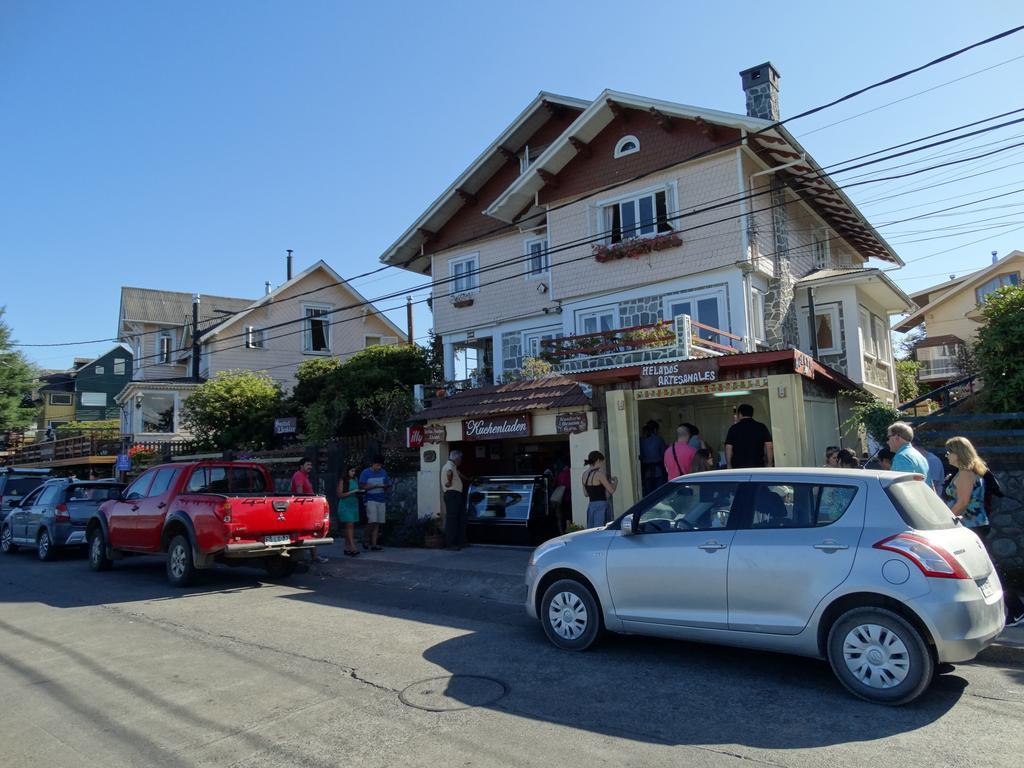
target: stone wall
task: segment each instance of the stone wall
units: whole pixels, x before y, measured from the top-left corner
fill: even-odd
[[[658,323],[663,319],[662,295],[654,295],[618,303],[619,328],[627,328]]]
[[[771,183],[772,224],[774,252],[773,259],[775,277],[768,279],[768,293],[766,297],[765,318],[767,342],[772,349],[782,349],[799,346],[798,324],[794,304],[794,287],[795,283],[790,263],[789,222],[786,187],[776,174]]]
[[[988,539],[989,548],[1001,572],[1012,577],[1018,589],[1024,588],[1024,469],[1020,465],[1003,467],[995,464],[991,467],[998,477],[1005,496],[993,499],[993,513],[990,520],[991,530]]]

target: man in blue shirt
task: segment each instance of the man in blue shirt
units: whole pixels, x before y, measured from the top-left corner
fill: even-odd
[[[917,473],[922,475],[926,483],[934,487],[927,460],[912,445],[914,434],[913,428],[905,422],[899,421],[890,425],[887,429],[887,443],[889,448],[895,454],[892,460],[892,471],[900,471]]]
[[[655,420],[649,420],[643,429],[643,436],[640,442],[640,458],[642,466],[642,487],[644,496],[649,494],[666,482],[666,478],[663,462],[663,455],[666,449],[666,445],[659,433],[659,425]]]
[[[370,468],[363,470],[359,477],[359,488],[365,491],[365,506],[368,526],[363,538],[363,547],[377,552],[383,548],[377,544],[380,526],[385,523],[386,509],[385,505],[386,497],[386,491],[390,484],[390,480],[383,466],[383,459],[379,457],[374,457]]]

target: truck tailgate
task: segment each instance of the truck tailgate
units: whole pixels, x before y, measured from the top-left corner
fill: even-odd
[[[317,496],[298,496],[294,497],[229,497],[226,501],[230,504],[231,516],[230,528],[232,535],[251,540],[266,536],[289,534],[296,536],[324,535],[328,522],[328,508],[326,498]]]

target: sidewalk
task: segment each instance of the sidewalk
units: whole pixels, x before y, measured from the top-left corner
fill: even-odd
[[[526,598],[525,572],[532,548],[473,545],[459,551],[418,548],[388,548],[378,552],[363,551],[356,557],[345,556],[342,542],[337,540],[333,546],[320,548],[320,554],[330,557],[330,562],[314,567],[319,574],[376,584],[482,598],[510,604],[522,605]],[[1024,628],[1006,628],[998,640],[977,656],[980,661],[1024,663]]]

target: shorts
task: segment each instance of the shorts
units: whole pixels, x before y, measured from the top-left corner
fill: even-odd
[[[368,500],[365,502],[367,521],[370,524],[377,523],[382,525],[385,521],[386,506],[385,502]]]

